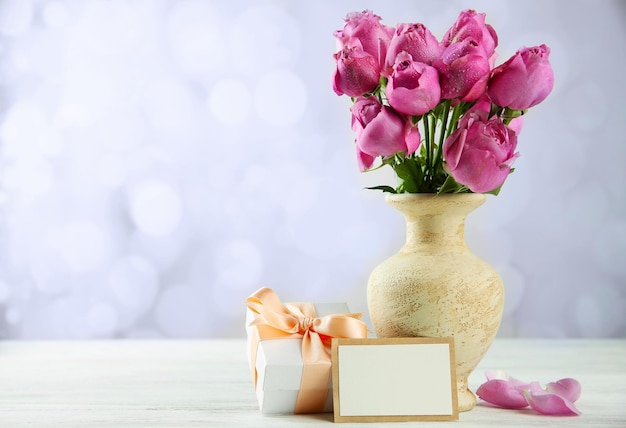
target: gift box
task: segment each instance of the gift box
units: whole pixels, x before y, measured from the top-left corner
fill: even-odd
[[[286,414],[328,412],[332,412],[330,340],[334,337],[348,337],[363,338],[367,337],[367,329],[364,323],[358,319],[361,314],[350,314],[346,303],[288,303],[283,305],[271,289],[262,288],[247,299],[248,308],[246,322],[248,342],[248,356],[255,390],[260,410],[264,414]]]

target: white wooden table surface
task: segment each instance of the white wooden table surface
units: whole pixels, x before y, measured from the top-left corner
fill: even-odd
[[[265,427],[331,426],[331,414],[288,416],[263,416],[258,411],[246,360],[245,340],[160,341],[23,342],[11,341],[0,342],[0,428],[37,427]],[[406,422],[379,424],[337,424],[343,427],[413,426],[432,427],[590,427],[626,426],[626,340],[544,340],[498,339],[469,381],[474,390],[482,382],[484,369],[503,369],[523,380],[537,380],[543,384],[565,377],[575,377],[582,383],[582,395],[577,404],[583,415],[578,417],[552,417],[538,415],[529,409],[516,411],[493,408],[480,403],[473,411],[462,413],[458,422]]]

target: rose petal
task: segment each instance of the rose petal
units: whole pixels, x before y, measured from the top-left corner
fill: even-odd
[[[565,378],[559,380],[555,382],[548,383],[546,386],[546,391],[560,395],[573,403],[580,397],[581,391],[581,387],[580,383],[576,380],[572,378]]]
[[[537,381],[534,381],[530,383],[524,383],[515,379],[511,378],[510,378],[509,382],[512,382],[514,386],[520,393],[524,391],[528,391],[532,393],[538,392],[538,393],[542,392],[546,392],[545,391]]]
[[[421,141],[421,136],[419,130],[416,126],[411,125],[410,121],[408,121],[407,124],[406,138],[405,138],[407,145],[407,153],[410,154],[416,152],[420,145]]]
[[[477,389],[476,394],[483,400],[500,407],[512,409],[520,409],[528,406],[528,403],[525,398],[520,389],[507,380],[499,379],[493,379],[484,383]]]
[[[371,168],[374,162],[375,158],[361,151],[357,146],[356,148],[358,165],[361,172],[364,172]]]
[[[520,387],[528,389],[529,385],[535,384],[538,386],[537,382],[528,383],[509,376],[507,372],[503,370],[499,370],[495,371],[486,371],[485,374],[487,380],[498,379],[504,380],[510,383],[514,387]]]
[[[524,118],[523,116],[519,116],[519,117],[512,119],[508,125],[508,127],[512,130],[518,135],[521,133],[523,126],[524,122]]]
[[[494,379],[498,379],[507,380],[509,377],[506,371],[502,370],[497,370],[495,371],[485,371],[485,377],[486,377],[488,381]]]
[[[361,151],[374,157],[381,156],[390,156],[398,152],[407,150],[406,139],[406,125],[404,119],[390,107],[384,105],[378,115],[368,123],[360,134],[357,139],[357,143]]]
[[[523,394],[531,408],[539,413],[547,415],[563,416],[572,415],[580,415],[581,413],[575,406],[573,403],[563,396],[554,393],[543,391],[534,391],[524,390]]]

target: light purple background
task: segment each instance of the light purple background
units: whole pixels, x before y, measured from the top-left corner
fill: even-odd
[[[626,337],[626,144],[625,137],[626,3],[617,1],[198,1],[1,0],[0,11],[0,339],[45,339],[244,336],[244,298],[261,286],[273,287],[284,301],[346,301],[353,311],[367,311],[365,289],[370,269],[401,247],[404,237],[404,219],[384,202],[381,193],[362,190],[366,186],[393,182],[389,171],[359,174],[354,156],[348,98],[335,96],[330,83],[335,45],[331,32],[342,27],[345,13],[370,8],[390,26],[402,22],[423,22],[439,39],[465,7],[484,12],[500,37],[500,63],[524,45],[548,44],[557,83],[549,99],[529,112],[518,146],[521,156],[500,197],[492,197],[468,220],[467,238],[471,247],[500,271],[506,286],[505,316],[499,335],[533,337]]]

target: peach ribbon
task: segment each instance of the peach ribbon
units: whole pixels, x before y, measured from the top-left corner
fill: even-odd
[[[309,303],[291,303],[283,304],[272,289],[264,287],[252,294],[246,301],[248,308],[257,315],[251,326],[256,326],[250,349],[250,357],[255,388],[257,381],[257,375],[255,367],[257,349],[260,341],[268,339],[301,338],[303,365],[302,378],[294,413],[316,413],[323,412],[328,393],[331,376],[331,364],[330,347],[332,338],[367,338],[367,329],[366,324],[359,320],[362,314],[334,314],[317,318],[314,306]]]

